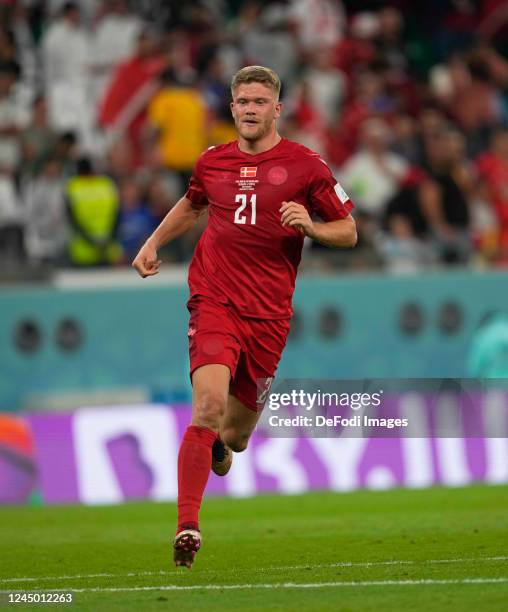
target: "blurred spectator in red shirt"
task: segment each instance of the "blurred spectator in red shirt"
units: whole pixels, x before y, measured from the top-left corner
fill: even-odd
[[[107,130],[109,138],[114,141],[126,134],[130,142],[132,150],[132,162],[135,167],[139,166],[142,160],[142,154],[141,129],[146,117],[146,110],[152,97],[159,87],[157,79],[164,69],[166,62],[161,53],[158,42],[158,38],[153,30],[146,28],[139,35],[135,55],[118,66],[102,101],[98,115],[100,124]]]
[[[467,136],[469,153],[474,156],[487,146],[489,133],[493,126],[503,118],[503,102],[496,80],[503,79],[503,62],[494,65],[492,55],[484,46],[478,46],[467,56],[456,54],[445,64],[434,67],[430,76],[430,83],[434,93],[443,107],[455,120]],[[506,69],[506,80],[508,83],[508,63]]]
[[[335,53],[336,57],[336,65],[340,69],[350,78],[355,71],[373,61],[376,53],[376,49],[373,41],[379,30],[379,18],[377,14],[369,12],[362,12],[354,15],[351,19],[349,31],[337,44]]]
[[[131,56],[135,50],[136,42],[143,25],[139,17],[130,11],[125,0],[107,0],[103,5],[102,10],[91,37],[92,91],[93,98],[97,101],[102,99],[106,87],[117,65]]]
[[[496,214],[498,222],[498,234],[497,241],[499,252],[499,258],[502,263],[508,264],[508,128],[504,127],[496,130],[492,136],[490,148],[477,159],[477,166],[481,179],[485,182],[489,199]]]
[[[355,76],[351,95],[345,106],[341,117],[334,129],[329,132],[328,139],[327,157],[333,166],[341,166],[355,150],[357,146],[360,127],[364,120],[372,116],[383,116],[389,118],[396,108],[395,100],[390,96],[387,86],[386,73],[382,70],[367,68],[359,71]]]

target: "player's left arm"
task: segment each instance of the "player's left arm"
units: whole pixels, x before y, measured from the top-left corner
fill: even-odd
[[[350,247],[354,247],[357,241],[356,223],[350,213],[345,218],[327,222],[321,222],[313,221],[306,207],[294,201],[283,202],[280,209],[282,226],[287,227],[294,227],[305,235],[330,248]]]

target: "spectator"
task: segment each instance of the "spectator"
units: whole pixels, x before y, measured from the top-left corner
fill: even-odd
[[[73,265],[82,267],[108,265],[119,263],[122,257],[122,249],[116,238],[117,227],[120,213],[118,191],[112,180],[106,176],[95,174],[89,159],[83,158],[78,161],[77,168],[77,175],[68,179],[65,188],[65,192],[72,232],[69,244],[69,259]]]
[[[148,111],[148,116],[152,132],[152,140],[156,139],[158,149],[164,164],[166,168],[179,174],[182,181],[182,193],[186,187],[196,161],[207,145],[206,111],[204,101],[198,89],[190,84],[181,83],[177,81],[172,71],[166,71],[161,77],[161,88],[151,101]]]
[[[181,188],[180,181],[175,181],[179,184],[175,184],[174,175],[156,170],[144,177],[144,183],[146,190],[146,196],[147,204],[150,210],[159,223],[181,196]]]
[[[408,77],[409,68],[407,59],[408,55],[403,36],[403,30],[404,24],[402,15],[398,9],[389,6],[381,9],[378,14],[379,20],[379,32],[374,40],[377,51],[380,57],[385,61],[388,68],[390,83],[396,84],[405,81]]]
[[[43,162],[55,146],[58,136],[57,134],[48,124],[46,99],[42,96],[38,96],[33,102],[32,111],[32,115],[30,123],[20,134],[20,141],[22,152],[22,173],[30,176],[38,173]]]
[[[326,156],[327,134],[325,127],[319,112],[313,104],[311,98],[310,88],[307,82],[303,80],[297,92],[292,101],[293,105],[292,113],[283,120],[284,130],[289,136],[323,156]]]
[[[61,11],[61,15],[49,26],[42,43],[42,52],[46,91],[46,97],[48,101],[50,122],[51,126],[58,130],[72,130],[76,132],[84,143],[88,144],[91,137],[91,109],[88,102],[89,66],[90,49],[88,36],[80,24],[80,11],[77,4],[73,2],[65,2]]]
[[[436,262],[435,254],[430,246],[416,237],[409,221],[404,215],[391,215],[388,225],[388,233],[378,239],[378,249],[384,259],[385,266],[390,273],[398,274],[417,273],[427,268]]]
[[[391,126],[392,130],[392,140],[390,150],[404,158],[413,165],[421,164],[420,149],[417,130],[417,124],[413,117],[407,114],[400,113],[394,116]]]
[[[19,74],[19,67],[15,64],[9,63],[0,65],[0,167],[9,172],[13,172],[17,167],[21,157],[21,151],[19,135],[23,128],[25,128],[29,119],[28,113],[21,103],[17,94],[16,86]]]
[[[477,160],[477,167],[481,178],[486,186],[487,195],[497,219],[498,226],[496,244],[498,255],[497,260],[504,265],[508,264],[508,128],[499,128],[493,133],[489,150],[479,156]]]
[[[237,135],[234,125],[229,104],[231,96],[230,89],[230,76],[227,72],[223,60],[216,51],[208,60],[203,62],[201,66],[201,90],[205,105],[209,112],[211,124],[208,131],[208,143],[211,145],[223,144],[236,139]]]
[[[421,240],[427,240],[431,237],[432,215],[433,211],[440,207],[440,200],[441,194],[438,184],[426,173],[416,166],[410,169],[405,178],[400,190],[388,201],[383,221],[383,228],[388,232],[391,225],[392,217],[403,217],[410,227],[412,235]]]
[[[335,124],[340,113],[346,92],[346,79],[342,72],[335,67],[332,49],[327,47],[319,47],[312,52],[308,69],[303,73],[303,78],[308,90],[310,103],[315,110],[322,125],[327,129]]]
[[[387,202],[398,191],[403,180],[409,169],[408,163],[400,156],[389,151],[389,128],[383,120],[376,118],[367,119],[362,125],[360,137],[361,147],[359,151],[351,157],[341,169],[340,174],[341,183],[354,200],[359,210],[370,215],[379,220],[384,213]]]
[[[468,150],[474,156],[487,146],[489,133],[493,125],[503,119],[503,103],[489,64],[486,60],[484,49],[477,52],[473,52],[467,57],[456,55],[449,61],[446,67],[436,67],[431,77],[433,86],[444,108],[466,134],[468,141]]]
[[[471,234],[472,240],[475,250],[475,256],[472,262],[475,266],[479,266],[483,267],[494,264],[503,264],[499,246],[499,229],[497,216],[491,204],[489,197],[489,190],[486,184],[480,180],[476,186],[470,203],[471,219]]]
[[[418,118],[418,123],[417,127],[419,146],[419,159],[420,165],[424,166],[428,165],[428,150],[432,145],[432,140],[439,138],[440,134],[446,129],[447,122],[442,112],[438,108],[428,107],[423,109]]]
[[[121,209],[118,228],[118,240],[122,246],[125,260],[130,263],[137,253],[142,245],[151,234],[158,224],[158,221],[150,210],[141,199],[140,190],[134,178],[125,178],[120,185],[120,201]]]
[[[349,31],[338,43],[335,50],[336,66],[351,80],[354,73],[367,66],[374,61],[376,54],[376,48],[374,42],[375,37],[379,31],[379,16],[371,12],[360,12],[354,14],[351,19]]]
[[[18,1],[12,10],[12,15],[10,19],[10,26],[12,30],[16,52],[21,68],[22,79],[30,89],[32,93],[39,84],[37,72],[37,60],[34,36],[30,26],[29,15],[28,8]]]
[[[18,74],[22,73],[18,61],[18,57],[15,39],[13,32],[9,29],[0,27],[0,64],[15,64]]]
[[[105,5],[101,16],[92,35],[92,45],[93,97],[97,104],[102,98],[108,82],[111,78],[117,65],[134,54],[137,40],[142,29],[142,21],[129,10],[125,0],[108,0]]]
[[[63,132],[57,139],[53,148],[52,153],[53,157],[59,161],[61,165],[64,178],[68,178],[76,172],[77,152],[77,139],[73,132]]]
[[[470,219],[469,204],[468,200],[472,187],[470,175],[471,169],[465,158],[465,139],[458,131],[448,129],[432,140],[428,151],[428,171],[439,187],[440,194],[439,203],[435,208],[430,210],[432,230],[443,261],[450,264],[461,263],[466,263],[471,253],[472,247],[469,233]]]
[[[133,156],[131,143],[127,136],[120,137],[112,142],[106,154],[106,162],[109,173],[118,183],[125,178],[131,175],[133,166]]]
[[[24,260],[25,254],[23,246],[23,230],[24,218],[20,200],[17,193],[15,183],[12,176],[12,173],[4,168],[0,167],[0,271],[5,272],[9,272],[20,263]]]
[[[358,145],[358,139],[362,123],[370,117],[375,116],[390,119],[395,109],[395,102],[388,90],[385,71],[369,68],[358,70],[353,81],[352,88],[352,94],[344,106],[342,114],[334,129],[329,132],[329,144],[327,156],[332,165],[341,166],[356,149]]]
[[[311,252],[318,257],[319,266],[317,270],[337,269],[353,271],[363,271],[377,269],[381,269],[383,265],[383,259],[378,249],[379,226],[378,222],[372,216],[356,210],[355,217],[358,239],[355,249],[349,250],[336,249],[330,257],[326,255],[325,247],[314,241],[311,244]]]
[[[342,2],[338,0],[290,0],[289,4],[290,18],[294,24],[300,47],[305,54],[322,45],[332,47],[338,44],[342,37],[346,24],[346,20]]]
[[[223,106],[214,114],[211,126],[208,131],[208,144],[211,145],[225,144],[234,140],[237,138],[237,134],[231,115],[229,104]]]
[[[479,20],[478,7],[478,3],[471,0],[453,0],[450,2],[440,2],[440,9],[443,14],[441,18],[438,22],[438,30],[436,40],[437,46],[442,56],[446,56],[458,50],[462,50],[466,48],[472,43],[474,36],[474,32]]]
[[[149,103],[158,88],[157,78],[162,72],[165,66],[165,60],[160,52],[159,38],[153,29],[145,27],[138,36],[135,54],[118,65],[100,104],[98,119],[102,127],[106,129],[109,139],[113,142],[126,136],[128,138],[132,156],[132,163],[135,168],[141,166],[143,153],[142,140],[142,128],[146,118],[146,111]]]
[[[92,21],[102,0],[79,0],[79,6],[85,23],[88,24]],[[68,4],[67,0],[46,0],[46,10],[49,16],[53,18],[59,14],[65,9],[65,5]]]
[[[181,195],[181,185],[175,186],[172,180],[172,175],[161,173],[155,173],[150,176],[146,177],[146,196],[147,206],[158,222],[166,215]],[[167,261],[174,262],[188,262],[192,255],[194,249],[206,224],[207,218],[205,214],[191,230],[170,243],[161,249],[160,256]]]
[[[201,87],[202,92],[206,106],[213,113],[219,113],[226,105],[229,110],[230,92],[230,76],[227,72],[223,60],[216,51],[212,55],[201,61],[199,68]]]
[[[48,157],[43,161],[40,175],[28,181],[23,190],[23,197],[26,207],[25,246],[27,254],[33,261],[52,263],[62,263],[68,238],[68,222],[64,197],[64,182],[61,173],[62,169],[61,164],[56,158]]]
[[[238,41],[242,48],[245,57],[249,58],[249,63],[261,65],[268,65],[277,72],[283,82],[287,84],[292,79],[295,72],[298,57],[296,41],[288,17],[287,7],[281,2],[274,2],[263,7],[260,3],[247,3],[245,10],[240,16],[238,34]]]

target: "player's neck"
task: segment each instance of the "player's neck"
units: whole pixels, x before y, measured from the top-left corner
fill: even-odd
[[[282,138],[276,130],[259,140],[253,141],[246,140],[239,136],[238,141],[238,147],[241,152],[253,155],[259,154],[267,151],[273,148],[280,142]]]

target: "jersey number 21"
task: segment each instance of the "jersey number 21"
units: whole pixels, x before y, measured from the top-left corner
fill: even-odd
[[[235,203],[239,204],[235,212],[234,219],[235,224],[247,224],[247,214],[243,213],[247,206],[247,194],[237,194],[235,197]],[[256,194],[252,194],[250,197],[250,205],[251,209],[250,224],[256,224]]]

